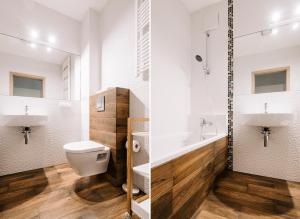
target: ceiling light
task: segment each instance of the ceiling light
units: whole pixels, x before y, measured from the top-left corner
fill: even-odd
[[[272,35],[277,35],[279,31],[276,27],[275,29],[272,29]]]
[[[38,46],[34,43],[30,43],[30,47],[34,49]]]
[[[47,47],[47,52],[51,52],[52,50],[52,48],[51,47]]]
[[[272,15],[272,21],[275,22],[279,21],[281,17],[281,13],[279,12],[274,12]]]
[[[299,27],[299,23],[294,23],[292,27],[293,30],[297,30]]]
[[[53,44],[54,43],[56,42],[56,37],[54,35],[50,35],[48,38],[48,42]]]
[[[35,30],[32,30],[30,34],[33,39],[38,39],[39,37],[39,32]]]

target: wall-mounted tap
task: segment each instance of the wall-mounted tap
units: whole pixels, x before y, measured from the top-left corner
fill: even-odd
[[[203,135],[204,131],[204,127],[208,126],[212,126],[213,124],[213,123],[204,118],[200,118],[200,129],[201,127],[200,132],[200,140],[205,140],[205,136]]]
[[[28,115],[29,113],[29,106],[27,105],[25,105],[25,115]]]
[[[204,118],[200,118],[200,126],[203,127],[208,125],[209,126],[213,125],[213,123],[209,121],[208,121]]]
[[[268,112],[268,103],[266,101],[264,104],[264,109],[266,115]]]

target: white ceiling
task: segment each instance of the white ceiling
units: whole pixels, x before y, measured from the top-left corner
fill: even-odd
[[[101,11],[103,7],[104,7],[108,0],[33,0],[33,1],[51,9],[52,9],[72,18],[77,20],[80,21],[82,20],[86,12],[91,8],[98,11]]]
[[[54,64],[61,65],[62,63],[70,54],[61,51],[55,50],[54,49],[50,52],[47,52],[46,47],[38,45],[37,46],[36,48],[31,48],[29,44],[27,42],[1,35],[0,36],[0,52],[3,53],[7,53],[13,55],[24,57],[48,63]]]
[[[237,57],[256,54],[269,52],[270,51],[277,50],[285,48],[289,48],[296,47],[300,45],[300,30],[293,31],[290,26],[284,26],[279,28],[279,32],[276,36],[271,34],[269,35],[263,36],[259,33],[246,36],[235,39],[235,57]]]
[[[300,0],[265,0],[237,0],[235,6],[234,29],[235,36],[245,36],[235,39],[235,55],[236,57],[268,52],[269,51],[299,46],[300,44],[300,27],[294,31],[292,27],[294,23],[290,23],[289,25],[277,27],[279,32],[276,36],[271,34],[263,36],[259,33],[255,34],[249,34],[252,33],[271,28],[280,24],[280,22],[288,21],[296,19],[299,15],[296,15],[296,8],[299,7]],[[271,20],[274,12],[281,13],[281,19],[277,23]]]
[[[33,0],[33,1],[51,9],[52,9],[72,18],[77,20],[80,21],[82,20],[87,10],[91,8],[98,11],[101,11],[107,2],[109,0]],[[211,4],[213,4],[221,1],[223,0],[182,0],[183,3],[190,12],[194,12]]]
[[[194,12],[209,5],[222,1],[223,0],[182,0],[182,1],[186,7],[190,12]]]

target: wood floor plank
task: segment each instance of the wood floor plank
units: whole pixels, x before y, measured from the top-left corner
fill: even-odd
[[[289,182],[284,180],[258,176],[236,172],[226,172],[223,176],[218,179],[215,184],[213,189],[192,218],[200,219],[215,218],[221,217],[229,219],[292,219],[300,219],[300,183],[294,182]]]
[[[0,177],[0,219],[96,219],[123,218],[126,211],[126,196],[120,187],[115,187],[101,175],[83,178],[75,174],[68,164],[63,164],[55,166]],[[136,214],[134,218],[137,218]]]
[[[193,219],[226,219],[226,217],[223,217],[215,214],[209,211],[203,210],[204,211],[200,211],[202,212]]]

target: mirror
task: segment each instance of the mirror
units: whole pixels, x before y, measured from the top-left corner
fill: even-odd
[[[50,47],[48,45],[41,43],[35,43],[16,37],[3,34],[0,34],[0,80],[1,84],[0,89],[0,95],[31,97],[52,99],[65,100],[80,100],[80,56]]]
[[[235,2],[234,35],[234,71],[235,95],[271,93],[278,92],[283,92],[300,90],[300,2],[297,0],[255,0],[251,1],[247,0],[240,0]]]

